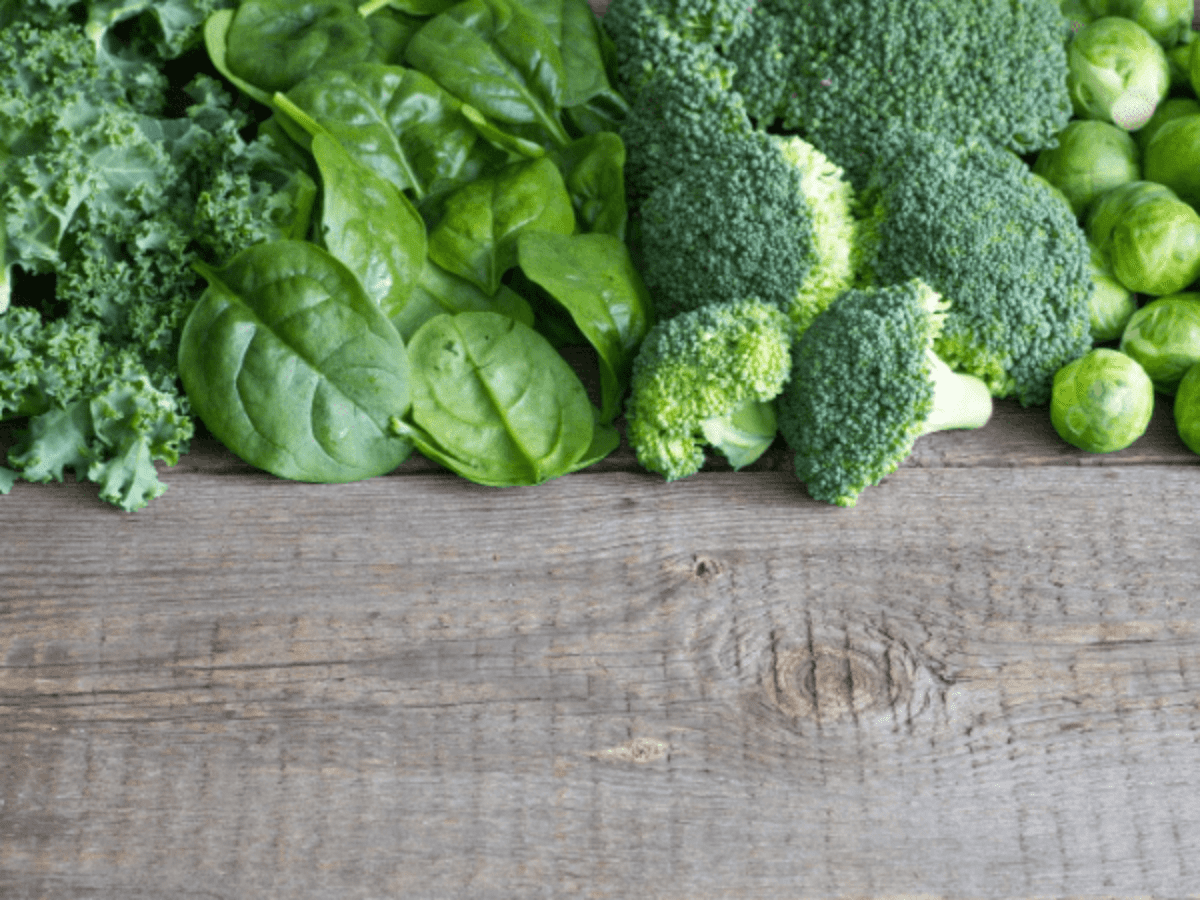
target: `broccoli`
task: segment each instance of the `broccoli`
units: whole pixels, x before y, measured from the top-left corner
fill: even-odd
[[[750,296],[775,304],[801,328],[837,294],[849,286],[852,278],[850,247],[855,229],[851,212],[852,193],[837,167],[803,140],[750,131],[709,137],[709,151],[673,179],[659,184],[639,206],[632,226],[632,240],[641,273],[661,319],[712,303]]]
[[[860,186],[870,163],[874,142],[890,123],[901,122],[908,129],[984,138],[1023,154],[1052,146],[1073,112],[1065,79],[1068,26],[1056,0],[766,0],[751,5],[722,0],[613,0],[604,19],[617,51],[619,87],[634,94],[649,72],[680,67],[680,43],[704,44],[736,67],[732,88],[738,92],[757,127],[799,134],[844,168],[853,185]]]
[[[995,397],[1015,396],[1024,406],[1047,404],[1055,371],[1091,349],[1089,310],[1093,285],[1087,239],[1065,199],[1011,152],[982,142],[955,142],[938,135],[893,133],[859,196],[859,232],[854,254],[863,284],[889,284],[918,277],[953,303],[937,343],[937,352],[953,369],[982,377]]]
[[[734,86],[742,95],[752,117],[764,128],[774,124],[800,134],[844,166],[857,186],[871,155],[867,149],[889,124],[900,121],[908,131],[923,130],[969,138],[979,136],[1023,155],[1053,145],[1073,113],[1067,89],[1064,38],[1070,31],[1055,0],[761,0],[750,25],[729,44],[727,56],[738,66]]]
[[[973,376],[956,373],[933,351],[948,305],[930,286],[914,280],[894,285],[846,291],[818,316],[793,345],[791,378],[776,401],[779,429],[794,454],[795,471],[813,498],[842,506],[854,506],[859,493],[894,471],[910,453],[918,436],[938,430],[981,427],[991,416],[992,400],[985,383]]]
[[[704,444],[717,447],[737,470],[754,461],[766,450],[777,434],[774,400],[790,376],[792,331],[787,318],[774,306],[754,298],[705,306],[657,323],[645,337],[633,364],[630,395],[626,407],[627,437],[643,467],[674,480],[696,473],[705,462]]]

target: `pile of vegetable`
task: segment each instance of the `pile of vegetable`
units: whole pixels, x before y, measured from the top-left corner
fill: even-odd
[[[0,418],[22,424],[0,482],[61,480],[67,470],[98,483],[102,498],[133,511],[165,491],[155,468],[186,453],[195,418],[245,461],[284,478],[335,483],[388,473],[415,451],[482,485],[534,485],[596,463],[627,439],[644,468],[673,481],[701,470],[708,446],[742,469],[782,436],[809,495],[845,507],[900,466],[922,433],[983,426],[997,397],[1046,408],[1063,439],[1095,453],[1125,448],[1145,430],[1156,395],[1173,395],[1182,440],[1200,453],[1200,71],[1189,0],[613,0],[601,20],[583,0],[123,0],[0,2],[1,160]],[[563,349],[589,347],[600,387],[591,396]]]

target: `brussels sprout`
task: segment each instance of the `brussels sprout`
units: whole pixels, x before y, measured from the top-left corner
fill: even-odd
[[[1166,394],[1174,394],[1184,373],[1200,359],[1200,293],[1186,292],[1155,299],[1135,312],[1128,322],[1120,343],[1120,350],[1139,362],[1152,381],[1156,390]]]
[[[1104,195],[1094,204],[1096,216],[1089,216],[1089,235],[1108,261],[1117,280],[1129,290],[1139,293],[1163,296],[1181,291],[1200,277],[1200,215],[1165,186],[1155,185],[1157,191],[1138,190],[1122,204],[1106,205],[1109,195]],[[1109,194],[1130,186],[1124,185]]]
[[[1117,16],[1133,20],[1166,49],[1184,40],[1191,29],[1194,12],[1194,0],[1086,0],[1086,4],[1094,17]]]
[[[1146,125],[1134,133],[1134,138],[1144,157],[1146,149],[1150,141],[1160,128],[1165,124],[1181,117],[1200,113],[1200,102],[1191,97],[1171,97],[1158,106],[1154,115]]]
[[[1060,12],[1074,32],[1098,17],[1090,11],[1089,0],[1060,0]]]
[[[1115,341],[1121,337],[1129,319],[1137,308],[1135,295],[1116,280],[1103,254],[1089,241],[1091,257],[1090,264],[1094,288],[1090,301],[1090,331],[1094,342]]]
[[[1067,84],[1077,117],[1110,122],[1128,131],[1135,131],[1148,122],[1159,103],[1166,99],[1170,83],[1170,72],[1164,49],[1145,29],[1130,19],[1106,16],[1092,22],[1080,29],[1068,45],[1068,67]]]
[[[1192,452],[1200,454],[1200,362],[1188,369],[1179,383],[1174,402],[1173,413],[1178,434],[1184,443]]]
[[[1145,432],[1153,412],[1154,390],[1150,379],[1137,361],[1118,351],[1105,348],[1097,348],[1058,370],[1053,380],[1050,414],[1053,427],[1066,442],[1087,452],[1106,453],[1126,448]]]
[[[1191,59],[1193,50],[1196,43],[1194,31],[1188,31],[1188,36],[1185,40],[1166,50],[1170,77],[1170,91],[1185,93],[1191,91]]]
[[[1112,232],[1118,223],[1137,205],[1159,198],[1173,198],[1174,194],[1166,186],[1143,180],[1120,185],[1097,198],[1086,211],[1085,230],[1088,237],[1107,259],[1111,254]]]
[[[1058,134],[1058,146],[1041,151],[1034,164],[1034,172],[1042,176],[1064,194],[1076,216],[1080,217],[1095,198],[1122,184],[1141,179],[1139,148],[1128,132],[1111,124],[1094,120],[1073,120]]]
[[[1144,176],[1146,180],[1168,186],[1182,200],[1195,207],[1200,206],[1200,113],[1180,117],[1161,125],[1146,147],[1144,163]]]

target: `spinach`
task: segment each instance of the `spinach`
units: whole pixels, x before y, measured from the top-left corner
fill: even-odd
[[[633,358],[650,325],[650,298],[623,242],[615,236],[597,233],[568,236],[543,232],[526,232],[518,239],[518,263],[524,275],[542,288],[567,311],[578,330],[598,352],[601,378],[601,421],[606,423],[615,418],[628,385]]]
[[[575,229],[574,209],[559,170],[549,158],[512,164],[497,172],[464,185],[446,197],[440,221],[430,230],[428,248],[431,259],[443,268],[468,280],[490,295],[498,289],[502,274],[516,264],[516,243],[522,231],[543,230],[569,234]]]
[[[628,111],[628,104],[612,84],[611,76],[615,69],[615,51],[587,0],[521,0],[524,4],[549,30],[559,48],[564,67],[565,85],[561,101],[568,119],[584,134],[615,130]]]
[[[408,346],[412,364],[413,404],[409,421],[395,416],[391,425],[397,433],[413,440],[420,452],[470,480],[490,486],[534,485],[573,471],[612,451],[611,435],[605,428],[597,435],[594,410],[577,375],[549,343],[534,330],[506,316],[490,312],[467,312],[433,317],[414,334]]]
[[[305,79],[276,102],[311,134],[322,129],[337,138],[352,156],[419,200],[477,179],[484,171],[493,170],[507,163],[507,154],[482,139],[474,124],[463,114],[462,103],[423,73],[402,67],[373,63],[361,63]]]
[[[552,156],[562,172],[578,218],[580,230],[607,233],[625,239],[628,211],[624,179],[625,147],[617,133],[602,131],[580,138]]]
[[[392,64],[402,63],[407,44],[424,23],[423,15],[413,14],[394,8],[370,12],[367,22],[371,33],[373,47],[368,57],[370,61]],[[363,12],[365,8],[361,7],[359,12]]]
[[[245,461],[281,477],[306,481],[339,482],[363,479],[391,471],[411,453],[412,443],[389,429],[389,417],[404,414],[411,406],[410,369],[406,349],[398,333],[364,292],[353,273],[324,250],[309,242],[283,240],[252,245],[218,270],[196,263],[209,285],[183,325],[178,356],[180,376],[192,406],[213,434]]]
[[[493,295],[488,295],[470,282],[446,271],[426,257],[410,296],[402,308],[391,316],[392,323],[407,343],[419,327],[434,316],[444,313],[454,314],[469,311],[492,311],[506,315],[530,327],[534,325],[534,313],[528,301],[503,283]]]
[[[354,273],[367,294],[389,319],[402,309],[407,301],[424,263],[426,252],[426,227],[416,209],[396,187],[353,159],[336,140],[323,133],[313,137],[312,151],[324,183],[321,229],[324,246]]]
[[[416,17],[425,17],[438,14],[453,5],[458,0],[369,0],[359,8],[361,13],[372,18],[378,17],[377,10],[388,8]]]
[[[564,147],[570,140],[560,118],[561,103],[566,84],[566,75],[561,54],[552,34],[526,7],[509,0],[463,0],[426,22],[407,45],[405,56],[408,65],[425,72],[461,100],[521,137]]]
[[[224,64],[232,74],[269,95],[279,91],[285,91],[313,72],[338,68],[367,59],[374,47],[370,26],[350,0],[243,0],[228,24],[224,44]]]

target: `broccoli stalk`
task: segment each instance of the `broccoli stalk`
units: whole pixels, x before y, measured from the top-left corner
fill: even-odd
[[[926,417],[920,431],[922,435],[944,430],[965,429],[975,429],[984,426],[991,416],[993,405],[991,394],[985,382],[976,376],[955,372],[931,349],[927,354],[929,373],[934,387],[932,409]]]

